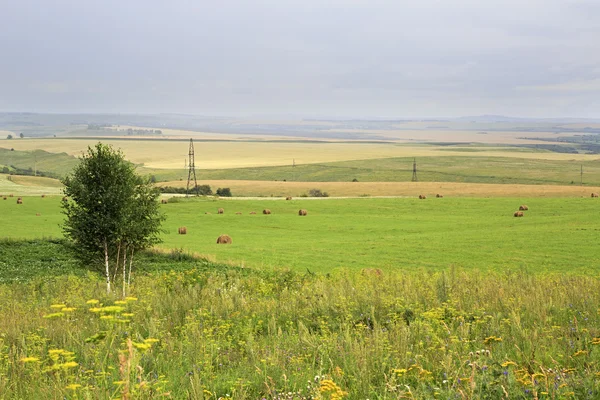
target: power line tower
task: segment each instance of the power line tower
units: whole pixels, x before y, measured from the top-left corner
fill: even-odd
[[[196,192],[196,196],[199,196],[199,191],[196,178],[195,163],[193,140],[194,139],[190,138],[189,154],[188,171],[188,176],[186,192],[186,197],[189,197],[190,185],[193,176],[194,187],[193,188]]]
[[[411,181],[413,182],[417,182],[418,181],[417,174],[417,168],[416,159],[415,157],[413,164],[413,170],[412,177]]]

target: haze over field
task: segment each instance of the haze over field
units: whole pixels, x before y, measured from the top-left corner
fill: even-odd
[[[275,1],[271,0],[211,2],[207,1],[122,1],[84,2],[69,0],[48,2],[27,0],[2,4],[0,50],[4,61],[0,66],[0,111],[27,111],[77,113],[184,113],[208,115],[306,115],[359,117],[380,116],[413,117],[494,114],[540,117],[598,117],[600,106],[600,3],[595,0],[496,0],[483,2],[478,0],[400,2],[388,0]]]

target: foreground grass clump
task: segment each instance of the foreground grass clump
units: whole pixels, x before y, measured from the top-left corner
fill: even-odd
[[[459,270],[400,272],[368,270],[327,275],[301,274],[287,271],[265,272],[234,268],[146,273],[138,276],[133,293],[123,299],[105,295],[101,280],[96,275],[63,277],[0,285],[0,392],[6,398],[154,398],[241,399],[490,398],[598,398],[600,394],[600,281],[597,277],[530,274],[518,272],[496,273]]]

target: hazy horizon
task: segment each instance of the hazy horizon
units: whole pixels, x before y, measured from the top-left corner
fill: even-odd
[[[485,115],[536,118],[600,118],[600,2],[589,0],[480,1],[476,0],[401,2],[386,0],[275,1],[271,0],[210,2],[177,0],[170,2],[132,0],[125,1],[82,2],[67,0],[49,2],[28,0],[3,4],[0,19],[5,34],[0,37],[0,49],[4,62],[0,64],[0,112],[30,112],[64,114],[177,114],[236,117],[278,116],[348,118],[438,119]]]

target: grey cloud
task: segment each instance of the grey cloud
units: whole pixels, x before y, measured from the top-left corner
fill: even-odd
[[[0,63],[0,110],[128,112],[179,112],[205,114],[292,113],[296,114],[442,116],[487,113],[542,116],[599,117],[594,86],[600,70],[600,6],[595,0],[491,0],[422,1],[366,0],[298,0],[150,1],[134,0],[124,1],[27,0],[0,5],[0,53],[4,62]]]

